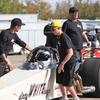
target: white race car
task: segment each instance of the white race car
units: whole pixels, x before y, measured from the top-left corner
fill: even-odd
[[[20,66],[4,75],[0,78],[0,98],[2,98],[2,100],[37,100],[48,100],[61,97],[62,96],[59,88],[58,84],[56,84],[55,80],[56,68],[58,64],[59,59],[57,51],[49,47],[41,46],[39,46],[32,51],[27,58],[26,62],[23,63],[22,66]],[[94,92],[94,90],[95,90],[93,86],[88,87],[84,87],[83,88],[81,79],[77,74],[74,80],[75,86],[75,87],[77,91],[83,93]],[[94,84],[89,84],[92,85]]]
[[[23,65],[18,67],[12,71],[11,71],[4,75],[0,78],[0,98],[2,98],[2,100],[36,100],[44,100],[51,99],[59,97],[61,97],[61,94],[57,84],[56,83],[54,87],[55,79],[55,74],[56,74],[55,70],[57,66],[58,60],[60,58],[57,58],[56,54],[52,54],[56,51],[48,47],[49,48],[43,47],[45,46],[42,46],[35,48],[28,57],[26,61]]]

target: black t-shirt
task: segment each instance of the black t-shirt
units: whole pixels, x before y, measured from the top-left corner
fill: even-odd
[[[9,29],[5,30],[3,30],[0,34],[0,56],[3,52],[4,54],[5,52],[6,56],[13,47],[14,42],[15,43],[19,45],[24,48],[25,48],[26,44],[26,43],[21,40],[16,33],[11,33]]]
[[[60,62],[65,58],[66,52],[68,49],[72,48],[74,52],[74,50],[73,45],[71,40],[65,33],[61,35],[59,39],[57,39],[58,41],[57,46],[59,53],[60,58]],[[74,64],[72,63],[76,60],[75,59],[74,55],[73,55],[70,60],[69,60],[67,64],[70,63],[71,63]]]
[[[69,19],[66,21],[65,21],[62,27],[63,32],[65,33],[70,37],[75,48],[75,49],[80,50],[82,49],[83,39],[82,35],[83,29],[83,28],[81,23],[78,19],[77,22],[73,22]]]
[[[52,31],[52,28],[50,24],[47,24],[44,28],[44,34],[46,37],[46,41],[45,46],[51,46],[52,48],[56,48],[56,43],[57,41]]]
[[[47,36],[53,35],[52,30],[51,24],[47,24],[44,28],[44,35]]]

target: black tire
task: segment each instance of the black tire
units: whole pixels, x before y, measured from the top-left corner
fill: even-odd
[[[86,86],[91,86],[91,85],[95,86],[96,89],[95,92],[86,94],[83,95],[88,96],[100,97],[100,58],[90,58],[88,59],[82,64],[81,69],[79,73],[81,76],[83,81],[83,85]]]

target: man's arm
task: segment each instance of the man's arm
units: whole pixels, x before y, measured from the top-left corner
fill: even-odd
[[[31,52],[33,50],[30,46],[26,45],[25,48],[26,49]]]
[[[19,38],[17,34],[15,34],[15,43],[24,48],[28,50],[28,51],[32,51],[32,48],[29,46],[23,41]]]
[[[6,63],[10,70],[14,69],[13,68],[13,66],[10,62],[6,55],[4,53],[0,56],[2,60]]]
[[[84,39],[86,40],[88,46],[91,47],[91,43],[88,38],[87,36],[87,32],[85,30],[82,34]]]

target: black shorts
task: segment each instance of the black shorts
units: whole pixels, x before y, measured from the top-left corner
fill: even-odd
[[[57,67],[56,74],[56,83],[60,84],[64,86],[72,86],[73,82],[74,71],[75,69],[75,64],[66,64],[64,67],[64,72],[61,72],[59,75],[58,70],[58,69]]]

